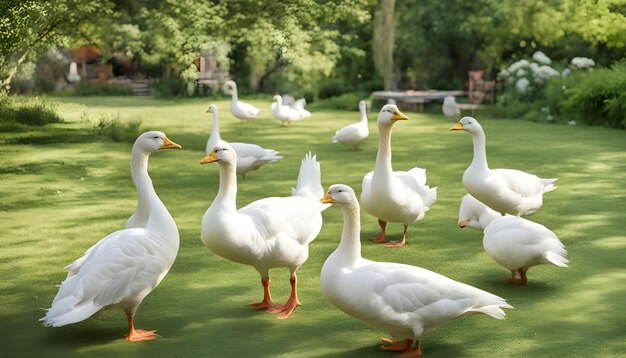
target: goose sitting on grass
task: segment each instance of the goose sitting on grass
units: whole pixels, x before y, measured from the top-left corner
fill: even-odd
[[[225,82],[226,86],[230,88],[232,95],[230,106],[230,111],[232,115],[239,119],[243,121],[247,121],[257,119],[261,111],[260,109],[250,104],[243,102],[238,99],[238,94],[236,82],[231,80]]]
[[[318,202],[323,192],[320,180],[320,167],[315,157],[308,154],[302,161],[296,187],[291,197],[270,197],[253,202],[238,210],[236,206],[237,183],[235,169],[238,154],[226,143],[220,143],[206,157],[201,160],[201,164],[214,162],[218,164],[220,181],[217,195],[202,218],[202,240],[206,247],[216,254],[232,261],[252,266],[259,272],[264,292],[263,301],[250,304],[254,309],[266,309],[268,313],[281,314],[278,318],[283,319],[289,318],[297,307],[301,305],[297,295],[297,280],[296,271],[308,258],[308,246],[316,237],[320,231],[322,224],[321,212],[329,206]],[[269,268],[285,267],[290,270],[291,295],[285,304],[274,307],[270,292]]]
[[[138,341],[151,340],[157,338],[156,331],[135,330],[134,325],[134,318],[138,307],[142,301],[164,278],[175,260],[179,246],[179,235],[175,222],[155,192],[147,170],[149,154],[165,149],[182,148],[178,144],[171,142],[162,132],[150,131],[139,136],[132,147],[131,175],[138,194],[138,212],[133,213],[134,220],[129,220],[131,228],[116,231],[103,238],[90,248],[78,259],[65,268],[69,271],[45,317],[39,319],[47,326],[58,327],[82,321],[105,309],[117,307],[123,309],[128,319],[129,331],[124,337],[129,341]]]
[[[237,162],[237,174],[245,178],[246,173],[258,169],[262,166],[269,163],[273,163],[283,158],[278,151],[263,148],[255,144],[236,142],[229,142],[230,146],[238,153]],[[220,133],[219,129],[218,108],[216,104],[211,104],[206,112],[211,112],[213,116],[212,123],[212,130],[206,145],[205,154],[209,154],[212,149],[218,144],[223,142]]]
[[[467,192],[481,202],[502,215],[509,214],[517,216],[529,215],[534,213],[542,206],[543,194],[556,188],[555,183],[556,179],[544,179],[532,174],[513,169],[490,169],[487,162],[486,149],[486,139],[483,129],[476,119],[471,117],[463,117],[451,130],[463,130],[472,135],[474,155],[471,163],[464,173],[462,180]]]
[[[455,98],[454,96],[448,96],[444,98],[442,108],[442,112],[446,117],[450,119],[454,118],[458,118],[461,114],[460,106],[456,103]]]
[[[360,150],[359,146],[369,135],[368,121],[366,109],[366,101],[361,100],[358,105],[360,112],[360,120],[358,123],[354,123],[337,130],[332,139],[332,143],[340,143],[354,146],[354,150]]]
[[[274,101],[271,105],[271,112],[274,117],[281,122],[281,126],[285,126],[285,123],[290,126],[292,122],[297,121],[304,119],[298,110],[291,107],[283,104],[282,96],[278,95],[273,96]]]
[[[371,261],[361,256],[359,204],[353,190],[344,184],[332,185],[320,202],[338,204],[343,211],[344,223],[339,246],[326,260],[321,271],[320,280],[322,291],[327,299],[334,305],[347,314],[402,340],[382,339],[387,344],[380,347],[381,350],[402,352],[398,357],[421,356],[421,338],[424,333],[443,325],[456,318],[481,313],[501,320],[506,316],[502,308],[512,308],[503,298],[436,273],[419,267],[396,263]]]

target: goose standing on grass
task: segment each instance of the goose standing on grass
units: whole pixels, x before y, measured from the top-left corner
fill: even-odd
[[[297,296],[297,283],[296,270],[308,259],[308,245],[317,237],[322,225],[321,212],[329,206],[318,202],[323,192],[320,180],[320,167],[315,157],[308,154],[302,162],[296,188],[292,190],[293,196],[287,197],[271,197],[255,201],[238,210],[236,206],[237,183],[235,173],[236,153],[227,143],[220,143],[200,163],[218,162],[220,180],[218,193],[202,219],[202,240],[206,247],[216,254],[232,261],[253,266],[259,272],[264,292],[263,301],[250,304],[254,309],[267,309],[268,313],[276,314],[283,313],[277,318],[284,319],[289,318],[295,309],[301,305]],[[291,295],[285,304],[274,308],[270,292],[269,268],[285,267],[290,270]]]
[[[472,135],[474,156],[471,163],[464,173],[462,180],[467,192],[477,199],[502,215],[509,214],[518,216],[534,214],[541,206],[543,194],[556,188],[554,182],[559,179],[544,179],[519,170],[509,169],[490,169],[487,162],[486,149],[486,139],[483,129],[476,119],[471,117],[463,117],[451,130],[464,130]]]
[[[347,314],[388,333],[393,337],[404,340],[382,339],[386,344],[379,348],[386,351],[404,351],[399,356],[404,357],[421,355],[420,339],[424,332],[441,326],[458,317],[481,313],[503,320],[505,313],[501,308],[512,308],[504,299],[482,290],[453,280],[437,273],[418,267],[396,263],[372,261],[361,257],[359,205],[353,190],[345,185],[339,184],[331,186],[320,202],[337,204],[342,208],[344,220],[343,230],[338,248],[328,257],[323,266],[320,277],[321,288],[327,299],[334,305]]]
[[[270,149],[265,149],[255,144],[236,142],[229,142],[230,146],[237,152],[237,174],[245,178],[246,173],[257,169],[266,164],[275,162],[283,158],[278,151]],[[218,144],[223,142],[220,135],[219,129],[218,108],[216,104],[211,104],[206,112],[211,112],[213,116],[211,133],[206,145],[205,154],[209,154],[212,149]]]
[[[422,219],[429,208],[436,200],[436,188],[430,188],[426,184],[426,173],[425,169],[415,167],[408,171],[393,171],[392,166],[391,139],[392,125],[399,120],[408,120],[406,116],[399,111],[396,105],[384,105],[378,116],[379,146],[374,171],[367,174],[363,177],[361,200],[364,210],[378,219],[381,230],[379,234],[370,240],[379,243],[387,241],[385,230],[387,222],[399,222],[404,224],[404,231],[402,240],[394,243],[384,244],[388,247],[397,247],[405,245],[407,227],[411,223]]]
[[[501,214],[493,210],[482,203],[469,194],[466,194],[463,198],[459,209],[458,226],[461,228],[469,227],[482,232],[489,223],[494,219],[501,217]]]
[[[284,126],[286,122],[290,127],[291,122],[301,120],[303,119],[299,111],[286,105],[283,105],[282,98],[280,95],[275,95],[273,98],[275,102],[272,102],[271,106],[271,110],[272,114],[277,120],[281,121],[281,126]]]
[[[488,255],[494,259],[497,263],[511,271],[511,278],[506,281],[512,283],[521,282],[525,287],[527,282],[527,272],[530,267],[542,264],[553,264],[563,268],[568,266],[567,252],[563,244],[553,232],[542,225],[523,218],[508,215],[502,216],[468,194],[464,198],[462,202],[459,217],[459,227],[463,228],[468,226],[480,231],[484,231],[483,246]],[[516,278],[519,272],[520,278]]]
[[[542,225],[520,217],[507,215],[493,220],[488,224],[484,231],[483,246],[485,250],[497,263],[511,271],[511,278],[506,282],[515,283],[521,282],[524,287],[527,283],[527,272],[530,267],[542,264],[553,264],[560,267],[568,267],[567,251],[561,241],[553,232]],[[516,273],[520,274],[520,279],[516,279]]]
[[[230,105],[230,111],[232,115],[241,120],[246,121],[256,119],[259,115],[261,111],[260,109],[250,104],[238,100],[238,95],[237,86],[235,81],[229,80],[225,82],[226,86],[230,88],[232,95],[232,99]]]
[[[456,103],[455,98],[454,96],[448,96],[444,98],[442,108],[443,115],[450,119],[454,118],[458,118],[461,114],[460,106]]]
[[[145,297],[158,285],[168,272],[176,257],[179,246],[179,235],[175,222],[155,192],[147,170],[149,154],[163,149],[182,148],[178,144],[171,142],[162,132],[150,131],[139,136],[132,147],[131,173],[138,195],[138,208],[145,204],[145,223],[141,226],[120,230],[106,236],[89,249],[78,259],[66,267],[69,271],[45,317],[41,318],[45,326],[58,327],[82,321],[107,308],[120,307],[126,312],[130,331],[124,336],[130,342],[156,339],[156,331],[143,331],[134,329],[134,318],[137,308]],[[137,212],[133,215],[136,219],[131,225],[142,225]]]
[[[360,121],[349,125],[338,130],[336,132],[332,139],[332,143],[341,143],[351,145],[353,145],[356,151],[360,150],[359,146],[369,135],[368,120],[366,110],[366,101],[361,100],[358,105],[360,112]]]

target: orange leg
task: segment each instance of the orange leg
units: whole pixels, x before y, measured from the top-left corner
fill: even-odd
[[[270,292],[270,287],[271,281],[269,276],[267,280],[261,278],[261,282],[263,286],[264,290],[264,295],[263,300],[259,302],[254,302],[247,305],[251,306],[255,309],[265,309],[273,307],[273,304]]]
[[[511,270],[511,278],[506,280],[505,282],[508,283],[516,284],[521,283],[521,287],[526,287],[527,280],[526,273],[522,268],[520,268],[516,271],[517,270]],[[521,278],[517,278],[517,274],[519,271],[520,277]]]
[[[422,352],[420,346],[420,342],[419,338],[416,342],[415,348],[411,349],[411,346],[412,340],[407,339],[408,342],[410,342],[406,351],[394,356],[394,358],[412,357],[417,356],[421,356]]]
[[[526,272],[523,268],[519,268],[518,271],[520,275],[522,282],[522,286],[526,286],[528,280],[527,279]]]
[[[404,229],[403,236],[402,240],[398,242],[394,242],[383,245],[386,247],[401,247],[406,245],[406,237],[407,225],[404,225]]]
[[[295,271],[291,276],[290,281],[292,287],[290,296],[286,303],[280,306],[268,309],[269,310],[265,311],[271,314],[275,314],[282,313],[277,319],[285,319],[289,318],[297,307],[301,305],[297,297],[297,279]]]
[[[380,233],[376,236],[373,237],[369,240],[375,243],[382,243],[387,241],[386,235],[385,232],[386,226],[386,222],[379,219],[378,221],[381,229]]]
[[[134,315],[128,312],[125,313],[127,317],[129,325],[129,332],[123,336],[125,339],[131,342],[150,340],[154,340],[157,336],[156,334],[156,330],[148,331],[139,330],[135,330],[133,322],[134,322]]]

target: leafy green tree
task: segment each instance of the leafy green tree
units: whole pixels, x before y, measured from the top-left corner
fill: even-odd
[[[88,21],[96,16],[104,16],[111,11],[111,4],[107,1],[86,2],[79,0],[53,0],[47,1],[25,0],[4,0],[0,5],[0,72],[2,88],[9,88],[12,81],[21,65],[30,58],[34,58],[40,53],[54,46],[67,44],[76,35],[81,24]]]

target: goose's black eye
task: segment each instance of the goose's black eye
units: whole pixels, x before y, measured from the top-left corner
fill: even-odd
[[[343,192],[343,190],[339,189],[338,191],[339,193]]]
[[[159,137],[158,136],[154,136],[154,139],[158,139]]]

